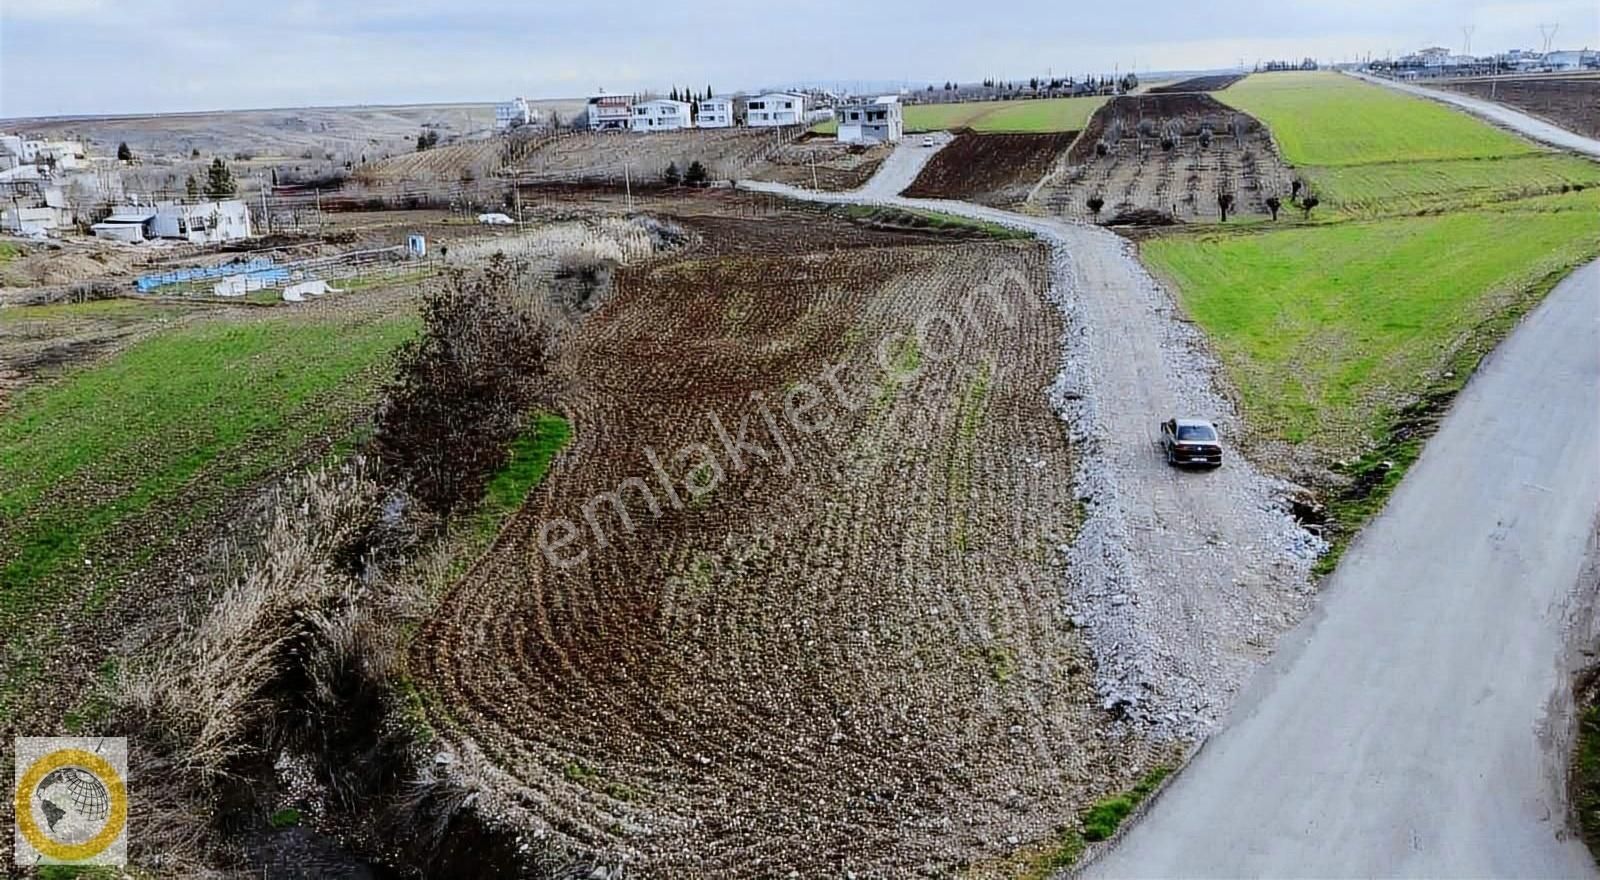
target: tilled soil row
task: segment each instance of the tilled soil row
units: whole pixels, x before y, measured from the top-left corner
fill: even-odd
[[[571,362],[587,371],[569,406],[576,439],[482,563],[453,589],[417,641],[411,660],[416,679],[440,697],[432,719],[454,748],[482,748],[527,810],[512,819],[576,852],[632,865],[646,876],[947,872],[1052,836],[1057,825],[1104,791],[1123,786],[1171,750],[1125,734],[1095,703],[1090,653],[1059,603],[1061,554],[1077,525],[1066,436],[1040,393],[1056,368],[1061,319],[1043,303],[1049,252],[1035,243],[984,243],[688,260],[620,273],[615,298],[582,328]],[[810,404],[807,433],[782,410],[786,395]],[[1011,286],[975,303],[972,294],[1002,276]],[[613,490],[624,499],[632,531],[611,501],[594,499]],[[732,455],[716,424],[748,444]],[[553,556],[541,534],[571,537]]]

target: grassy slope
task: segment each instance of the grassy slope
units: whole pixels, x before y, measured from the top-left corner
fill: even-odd
[[[1553,152],[1439,104],[1332,73],[1255,74],[1216,95],[1223,101],[1253,114],[1270,126],[1286,160],[1300,168],[1325,206],[1356,216],[1374,216],[1476,206],[1504,199],[1560,191],[1561,186],[1600,186],[1600,164]]]
[[[1443,362],[1440,357],[1507,302],[1552,273],[1563,273],[1597,254],[1594,215],[1578,210],[1539,212],[1474,212],[1305,227],[1261,234],[1214,234],[1157,239],[1144,244],[1144,256],[1177,284],[1185,310],[1207,330],[1239,387],[1247,417],[1257,429],[1294,442],[1308,441],[1334,453],[1349,453],[1377,436],[1384,408],[1421,389]]]
[[[951,104],[909,105],[904,110],[906,131],[923,132],[968,127],[980,132],[1054,132],[1083,130],[1093,112],[1107,99],[1100,97],[1082,97],[998,102],[976,102]],[[837,133],[837,123],[829,122],[817,125],[813,130],[827,134]]]
[[[207,321],[175,328],[137,344],[104,363],[69,373],[60,380],[21,393],[0,423],[0,621],[10,625],[52,604],[69,574],[109,529],[203,480],[205,498],[263,475],[309,438],[333,427],[349,398],[368,398],[375,382],[372,367],[416,327],[411,317],[356,318],[294,313],[242,322]],[[190,508],[177,519],[191,522],[207,511]],[[162,535],[149,535],[153,547]]]
[[[1324,203],[1337,202],[1343,211],[1322,213],[1322,222],[1274,229],[1268,224],[1163,237],[1142,245],[1152,266],[1173,281],[1183,305],[1207,331],[1239,393],[1252,429],[1267,437],[1308,446],[1314,459],[1348,476],[1350,482],[1327,496],[1337,539],[1347,536],[1378,508],[1420,450],[1432,419],[1487,353],[1562,275],[1600,254],[1596,233],[1600,194],[1586,182],[1600,180],[1600,164],[1550,153],[1451,109],[1330,74],[1254,75],[1220,96],[1269,122],[1290,161],[1325,163],[1303,167]]]

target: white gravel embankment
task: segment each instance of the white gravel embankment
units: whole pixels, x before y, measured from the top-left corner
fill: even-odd
[[[1182,319],[1171,298],[1139,264],[1129,243],[1104,229],[951,201],[907,199],[896,195],[936,151],[913,139],[897,150],[879,177],[852,193],[818,193],[775,184],[744,182],[740,187],[828,203],[859,203],[937,210],[1030,231],[1052,245],[1054,266],[1049,298],[1065,318],[1061,371],[1045,393],[1071,433],[1077,465],[1074,483],[1087,515],[1073,545],[1056,548],[1068,558],[1065,614],[1085,632],[1096,660],[1097,686],[1107,708],[1122,713],[1134,727],[1153,736],[1201,737],[1226,713],[1234,694],[1310,604],[1309,569],[1323,546],[1288,516],[1284,487],[1235,454],[1216,472],[1184,473],[1167,467],[1157,448],[1157,425],[1168,417],[1190,415],[1211,418],[1229,435],[1239,424],[1229,400],[1218,391],[1218,367],[1199,332]]]

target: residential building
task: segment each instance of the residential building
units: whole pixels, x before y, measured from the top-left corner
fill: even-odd
[[[196,244],[215,243],[246,238],[251,234],[249,211],[244,201],[238,198],[218,201],[203,201],[192,204],[167,201],[156,204],[146,233],[150,237],[183,239]]]
[[[843,143],[874,144],[899,142],[904,136],[902,107],[897,96],[883,96],[870,103],[846,104],[836,109],[835,116],[838,121],[838,140]]]
[[[734,101],[730,98],[720,98],[714,97],[699,101],[698,115],[695,120],[695,127],[702,128],[723,128],[732,127],[735,123],[734,110]]]
[[[511,101],[495,105],[495,130],[504,131],[521,126],[536,124],[539,120],[539,113],[524,97],[517,97]]]
[[[632,109],[631,129],[636,132],[653,132],[678,130],[693,127],[692,108],[688,102],[659,99],[633,104]]]
[[[1558,50],[1545,53],[1543,60],[1543,66],[1547,69],[1553,71],[1571,71],[1600,66],[1600,53],[1590,50]]]
[[[801,124],[805,118],[805,97],[794,94],[775,92],[764,94],[748,99],[746,106],[746,125],[753,127],[766,127],[796,125]]]
[[[618,130],[629,130],[632,122],[632,97],[624,95],[610,95],[603,91],[589,97],[587,103],[587,118],[588,128],[595,131]]]

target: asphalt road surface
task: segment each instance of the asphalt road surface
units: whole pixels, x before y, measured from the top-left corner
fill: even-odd
[[[1583,136],[1504,105],[1460,94],[1418,86],[1363,74],[1352,74],[1362,80],[1411,94],[1447,103],[1500,126],[1514,130],[1532,139],[1600,159],[1600,140]]]
[[[1565,832],[1563,732],[1568,708],[1565,640],[1600,502],[1600,262],[1569,276],[1481,367],[1380,517],[1360,536],[1327,586],[1321,608],[1289,636],[1243,697],[1227,729],[1215,736],[1121,844],[1085,869],[1095,877],[1413,876],[1418,877],[1590,877],[1595,867],[1582,842]]]

